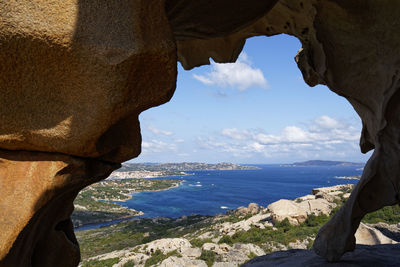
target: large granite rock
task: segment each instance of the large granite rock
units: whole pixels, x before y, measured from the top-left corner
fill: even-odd
[[[0,1],[0,149],[54,152],[83,157],[94,157],[113,162],[123,162],[139,155],[141,144],[140,130],[138,118],[139,113],[147,108],[167,102],[174,92],[176,79],[176,48],[164,9],[164,0],[147,1],[141,0],[103,0],[94,2],[81,0],[51,1],[47,0],[33,1],[24,0],[20,1]]]
[[[297,37],[303,44],[295,59],[306,83],[312,86],[319,84],[327,85],[331,90],[349,101],[361,118],[363,126],[360,143],[361,150],[364,154],[374,148],[374,153],[368,162],[360,181],[345,205],[320,231],[314,243],[314,249],[320,255],[332,261],[338,260],[347,251],[352,251],[355,247],[354,235],[363,216],[386,205],[392,205],[398,202],[400,169],[399,161],[400,149],[400,121],[397,115],[400,111],[400,82],[398,49],[400,42],[398,31],[400,24],[400,2],[391,0],[379,1],[372,0],[326,1],[309,0],[304,1],[279,0],[269,12],[251,24],[226,35],[178,41],[178,58],[186,70],[203,64],[211,57],[218,62],[230,62],[235,60],[240,52],[246,39],[253,36],[269,36],[284,33]]]
[[[163,261],[157,266],[164,267],[207,267],[207,265],[203,260],[193,259],[186,258],[182,257],[171,256]]]
[[[186,248],[190,248],[192,247],[190,243],[187,239],[181,238],[163,238],[165,239],[161,239],[155,240],[143,246],[140,250],[141,251],[145,252],[150,255],[158,250],[165,254],[175,250],[181,250]]]
[[[103,179],[109,175],[120,164],[111,164],[95,160],[76,158],[67,155],[30,152],[13,152],[0,150],[0,261],[0,266],[4,267],[17,266],[74,266],[78,264],[80,259],[79,246],[75,237],[70,216],[73,210],[73,200],[82,188],[96,181]]]
[[[350,253],[346,253],[339,262],[335,263],[327,262],[324,258],[320,257],[310,250],[292,250],[276,252],[260,257],[255,258],[243,265],[243,267],[294,267],[298,266],[317,267],[322,267],[326,266],[333,267],[368,267],[372,266],[381,267],[391,267],[400,266],[400,246],[396,245],[379,245],[373,246],[357,245],[355,251]]]
[[[285,199],[281,199],[269,205],[268,206],[267,208],[271,213],[272,218],[274,222],[280,222],[286,219],[288,219],[289,223],[293,225],[299,225],[299,224],[304,222],[307,218],[307,212],[301,207],[296,203],[293,201]]]
[[[30,255],[32,264],[40,260],[32,255],[42,255],[39,251],[52,246],[53,234],[69,223],[58,224],[60,218],[68,218],[57,214],[67,207],[71,208],[73,197],[81,187],[105,176],[113,166],[103,162],[121,162],[139,155],[141,140],[137,116],[141,111],[169,100],[174,91],[176,75],[176,58],[188,69],[209,62],[210,57],[219,62],[231,62],[236,60],[247,38],[260,35],[269,36],[284,33],[296,36],[303,45],[295,58],[305,81],[311,86],[324,83],[334,92],[348,100],[360,116],[363,126],[360,144],[363,153],[375,149],[356,188],[345,205],[320,231],[314,243],[314,249],[320,255],[332,261],[339,260],[342,254],[355,248],[355,233],[361,219],[367,213],[398,202],[400,169],[399,161],[400,149],[400,97],[399,48],[400,2],[393,0],[329,0],[325,1],[311,0],[294,1],[290,0],[213,1],[159,0],[102,0],[98,1],[76,0],[0,1],[0,149],[16,151],[11,154],[4,152],[0,165],[5,171],[0,177],[3,187],[0,196],[2,217],[1,226],[10,224],[0,236],[1,249],[0,266],[14,261],[26,261]],[[23,199],[25,211],[14,220],[15,208],[10,206],[18,202],[23,194],[31,196]],[[63,176],[74,177],[79,174],[79,186],[68,182],[58,185],[54,177]],[[53,250],[43,261],[50,262],[56,260],[63,247],[53,246]],[[64,265],[75,265],[77,253],[73,252]],[[38,152],[50,152],[47,160],[36,160]],[[21,249],[22,244],[41,244],[36,248]],[[97,172],[89,166],[100,165]],[[60,154],[65,154],[66,160],[60,160]],[[24,192],[12,190],[21,186]],[[12,165],[7,155],[13,155]],[[48,203],[42,207],[36,203]],[[55,168],[63,171],[54,173]]]
[[[390,238],[384,235],[383,233],[376,229],[361,222],[355,234],[356,242],[358,244],[368,245],[389,244],[396,244],[399,243]]]

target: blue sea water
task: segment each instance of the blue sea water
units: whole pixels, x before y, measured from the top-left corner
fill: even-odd
[[[310,194],[313,188],[330,186],[347,183],[357,184],[358,180],[336,179],[335,176],[346,176],[359,175],[363,172],[357,167],[332,166],[328,167],[285,167],[278,165],[256,165],[261,168],[257,170],[199,171],[190,171],[194,175],[170,178],[186,180],[181,186],[169,190],[153,192],[140,192],[133,194],[133,198],[125,202],[115,202],[121,205],[145,212],[142,217],[156,217],[160,216],[177,218],[181,216],[194,214],[213,215],[226,212],[226,209],[235,209],[241,206],[246,206],[250,203],[254,202],[265,207],[269,204],[280,199],[294,199],[300,196]]]

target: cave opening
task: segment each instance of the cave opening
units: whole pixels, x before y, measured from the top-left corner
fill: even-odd
[[[142,134],[143,138],[141,155],[129,162],[178,162],[191,161],[215,163],[223,162],[268,164],[275,163],[286,163],[311,159],[343,160],[365,162],[371,154],[360,154],[359,143],[362,122],[348,101],[322,85],[311,87],[304,82],[302,75],[295,62],[294,58],[301,45],[298,39],[289,35],[283,34],[270,37],[253,37],[248,39],[236,63],[218,64],[211,59],[211,64],[185,71],[179,63],[177,87],[173,98],[166,104],[144,111],[140,116]]]

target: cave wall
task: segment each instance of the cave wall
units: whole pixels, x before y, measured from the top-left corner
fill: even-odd
[[[208,63],[211,56],[216,62],[235,62],[247,39],[253,36],[270,36],[283,33],[297,37],[303,44],[295,59],[306,83],[310,85],[325,84],[334,92],[348,99],[361,118],[363,127],[360,144],[363,153],[375,149],[364,171],[361,181],[346,204],[331,221],[320,230],[314,245],[315,252],[331,261],[339,260],[343,252],[354,250],[354,233],[361,219],[367,212],[398,202],[399,174],[399,63],[398,49],[400,40],[397,30],[400,25],[400,2],[393,0],[306,0],[302,1],[282,0],[219,1],[159,0],[100,0],[32,1],[0,0],[0,116],[0,227],[7,230],[0,233],[0,266],[75,266],[79,260],[79,253],[69,220],[74,197],[85,186],[106,177],[122,162],[139,155],[141,140],[138,116],[143,110],[166,102],[173,96],[176,80],[176,65],[179,60],[186,70]],[[58,252],[62,250],[67,252],[63,258]],[[15,206],[16,201],[24,204]]]

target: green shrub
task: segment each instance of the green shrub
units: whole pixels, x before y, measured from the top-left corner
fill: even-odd
[[[234,243],[231,236],[227,235],[224,235],[219,241],[218,243],[220,244],[225,243],[229,245],[232,245]]]
[[[145,267],[148,267],[156,264],[166,259],[166,255],[165,255],[160,251],[162,250],[156,250],[151,256],[151,257],[147,259],[145,263]]]
[[[368,214],[364,217],[363,222],[368,223],[375,223],[382,222],[390,224],[395,224],[400,222],[400,209],[399,205],[396,205],[392,206],[388,206],[374,212]]]
[[[310,227],[321,226],[326,223],[329,219],[328,215],[322,214],[318,216],[317,216],[313,214],[310,215],[309,214],[305,222],[305,225]]]
[[[288,218],[285,218],[284,220],[280,222],[276,222],[275,225],[275,227],[283,229],[284,231],[285,232],[292,228],[293,227],[289,222]]]
[[[216,253],[212,251],[208,250],[202,250],[201,256],[197,258],[204,261],[205,261],[208,267],[210,267],[214,264],[216,256]]]
[[[249,259],[252,259],[258,256],[253,252],[251,252],[247,255]]]
[[[172,251],[166,254],[166,255],[161,252],[161,250],[156,250],[151,256],[151,257],[147,259],[145,263],[145,267],[148,267],[156,264],[159,263],[168,258],[171,256],[180,256],[177,252],[177,250]]]
[[[134,262],[131,260],[130,260],[124,264],[123,267],[134,267]]]
[[[211,238],[202,239],[200,238],[197,238],[190,240],[191,245],[194,247],[196,247],[200,248],[204,245],[202,244],[208,243],[212,243],[212,242]]]

